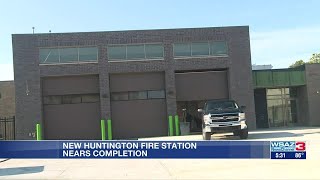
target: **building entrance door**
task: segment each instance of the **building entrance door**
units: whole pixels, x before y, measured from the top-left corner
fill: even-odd
[[[267,99],[268,113],[268,117],[269,127],[270,127],[292,126],[295,122],[296,123],[297,116],[296,111],[296,100],[294,97],[290,97],[290,95],[289,88],[283,88],[279,89],[267,89]]]

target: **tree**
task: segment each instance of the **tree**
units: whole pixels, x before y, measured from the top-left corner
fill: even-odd
[[[304,62],[303,60],[299,60],[297,61],[293,64],[289,66],[291,68],[299,66],[306,64],[320,63],[320,53],[316,53],[312,54],[312,57],[310,58],[308,62]]]
[[[297,67],[305,64],[306,63],[302,60],[299,60],[297,61],[293,64],[288,67],[292,68]]]
[[[317,53],[313,54],[309,61],[309,63],[320,63],[320,53]]]

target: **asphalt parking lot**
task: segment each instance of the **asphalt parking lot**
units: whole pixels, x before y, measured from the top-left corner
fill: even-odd
[[[268,129],[270,130],[254,131],[249,133],[249,140],[300,140],[307,141],[307,160],[272,160],[248,159],[244,160],[224,159],[199,159],[195,160],[187,159],[180,160],[168,159],[155,159],[143,160],[139,159],[135,160],[131,159],[130,160],[116,159],[111,160],[107,159],[89,160],[82,159],[78,160],[71,159],[67,160],[53,159],[11,159],[4,161],[0,160],[0,179],[320,179],[319,167],[320,157],[320,128],[309,128],[295,127],[297,128]],[[202,140],[202,135],[191,135],[187,136],[153,138],[150,140]],[[228,134],[219,134],[211,137],[215,140],[237,140],[237,137],[233,137]]]

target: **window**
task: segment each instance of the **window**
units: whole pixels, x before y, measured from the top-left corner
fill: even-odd
[[[129,92],[129,100],[138,100],[147,99],[147,91],[139,91],[135,92]]]
[[[206,41],[205,42],[201,42],[181,43],[175,43],[174,46],[174,57],[185,57],[204,56],[227,56],[228,54],[228,48],[226,42],[222,41],[210,42]]]
[[[76,104],[81,103],[81,96],[77,95],[65,95],[63,96],[62,97],[62,104]]]
[[[210,51],[212,56],[224,56],[228,55],[228,48],[226,42],[222,41],[218,42],[211,42],[210,45]]]
[[[279,89],[267,89],[267,99],[271,99],[286,98],[290,98],[290,93],[291,95],[293,94],[289,92],[289,88],[281,88]]]
[[[98,48],[96,47],[82,47],[80,48],[60,48],[50,49],[44,48],[39,50],[39,54],[40,64],[49,64],[56,63],[54,64],[61,63],[73,63],[89,61],[97,61],[98,59]]]
[[[78,48],[63,48],[65,49],[60,49],[60,63],[65,63],[78,61]]]
[[[98,102],[100,101],[100,97],[99,94],[79,94],[75,95],[60,95],[44,96],[43,99],[43,104],[46,105],[51,105],[66,104],[70,104],[89,103]]]
[[[55,63],[59,63],[60,59],[59,54],[59,50],[57,49],[40,49],[39,55],[40,57],[39,56],[40,60],[40,63],[46,64]]]
[[[206,111],[217,110],[232,109],[237,109],[239,108],[235,102],[231,101],[211,101],[213,102],[208,102],[207,106],[206,107]]]
[[[163,90],[150,90],[148,91],[141,91],[123,92],[119,92],[111,93],[111,100],[114,101],[120,101],[135,100],[139,100],[156,99],[164,99],[165,97],[165,91]]]
[[[281,96],[282,92],[282,89],[267,89],[267,95],[270,96],[271,95],[272,96],[276,95]]]
[[[89,47],[87,48],[79,48],[79,61],[97,61],[98,59],[98,48],[96,47]]]
[[[43,104],[48,105],[62,104],[62,97],[60,96],[47,96],[43,98]]]
[[[160,90],[158,91],[148,91],[148,99],[164,99],[165,97],[165,91],[164,90]]]
[[[163,45],[161,44],[142,44],[136,45],[138,44],[134,45],[116,45],[108,46],[108,59],[109,61],[130,60],[146,60],[159,59],[163,59]]]
[[[113,59],[118,60],[122,60],[126,59],[126,46],[111,46],[109,47],[108,48],[108,59],[112,60]]]
[[[146,57],[148,59],[159,59],[163,58],[163,46],[158,44],[147,44],[145,45]]]
[[[176,57],[187,56],[191,56],[191,47],[190,43],[178,43],[174,44],[174,56]]]
[[[118,101],[129,100],[128,93],[129,92],[118,92],[116,93],[112,93],[111,96],[111,100],[116,101]]]
[[[127,59],[145,59],[144,45],[128,45],[127,48]]]
[[[192,45],[192,56],[209,56],[209,43],[207,42],[193,42]]]
[[[88,103],[99,102],[100,100],[100,98],[99,94],[92,94],[88,95],[82,95],[82,103]]]

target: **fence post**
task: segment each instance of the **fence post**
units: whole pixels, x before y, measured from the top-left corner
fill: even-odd
[[[173,118],[170,114],[169,119],[169,136],[173,136],[174,132],[173,127]]]
[[[37,141],[42,140],[41,127],[42,126],[38,123],[37,125],[36,123],[36,135]]]
[[[112,140],[112,128],[111,119],[108,119],[107,121],[108,135],[108,140]]]
[[[105,120],[101,120],[101,138],[102,140],[106,140],[106,132],[105,129],[106,131],[105,126]]]
[[[180,136],[180,124],[178,115],[175,115],[175,122],[176,136]]]

